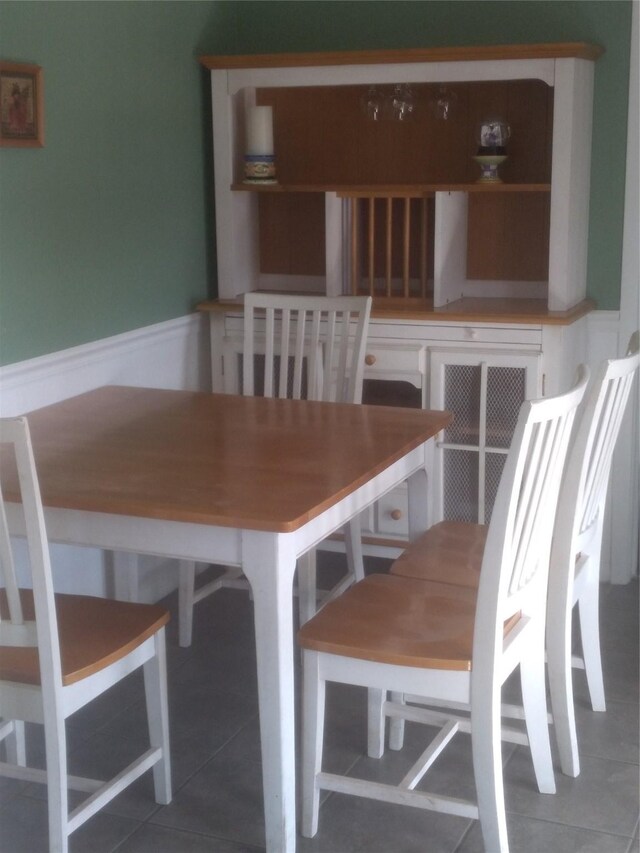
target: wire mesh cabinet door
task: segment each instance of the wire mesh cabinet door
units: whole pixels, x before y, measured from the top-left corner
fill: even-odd
[[[502,350],[454,350],[432,349],[430,355],[430,408],[451,410],[455,418],[436,444],[435,465],[435,519],[489,523],[498,485],[521,405],[524,400],[541,396],[541,354]]]

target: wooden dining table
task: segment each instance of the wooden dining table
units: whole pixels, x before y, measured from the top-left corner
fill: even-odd
[[[109,385],[29,413],[28,417],[50,540],[114,551],[241,566],[250,583],[254,599],[265,818],[266,849],[271,853],[291,853],[296,845],[295,770],[294,633],[292,590],[297,559],[398,484],[408,480],[410,536],[416,536],[427,527],[428,475],[434,436],[452,420],[449,413],[375,406],[363,406],[115,386]],[[15,503],[20,498],[8,472],[2,472],[5,497]],[[11,532],[20,535],[19,512],[9,512]]]

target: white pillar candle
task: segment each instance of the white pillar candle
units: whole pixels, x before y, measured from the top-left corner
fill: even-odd
[[[273,111],[271,106],[259,106],[249,108],[247,126],[247,137],[246,154],[255,155],[273,155],[274,151],[273,136]]]

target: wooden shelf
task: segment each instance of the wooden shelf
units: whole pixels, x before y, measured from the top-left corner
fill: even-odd
[[[383,184],[377,185],[297,184],[265,184],[235,183],[230,186],[233,191],[265,193],[321,193],[334,192],[343,197],[394,196],[392,197],[409,196],[414,197],[428,195],[438,192],[511,193],[533,192],[550,193],[551,183],[477,183],[425,184],[408,185],[404,184],[392,185]]]

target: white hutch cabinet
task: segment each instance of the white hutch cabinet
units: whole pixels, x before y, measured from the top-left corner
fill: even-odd
[[[218,283],[219,299],[198,306],[210,316],[213,388],[235,392],[238,354],[242,348],[242,294],[258,289],[298,292],[370,293],[374,299],[365,374],[365,402],[452,409],[456,419],[440,438],[434,463],[431,517],[487,521],[521,400],[568,387],[585,352],[586,314],[594,307],[585,297],[594,62],[602,49],[581,43],[356,52],[202,57],[200,62],[211,71]],[[247,112],[255,105],[272,107],[277,184],[244,183]],[[397,489],[370,510],[366,543],[370,553],[384,553],[407,535],[406,493]],[[500,184],[478,182],[476,129],[480,122],[499,116],[512,128]],[[388,105],[400,91],[413,108],[408,120],[371,119],[371,100]]]

